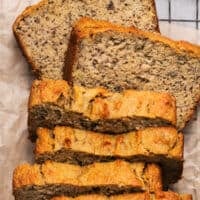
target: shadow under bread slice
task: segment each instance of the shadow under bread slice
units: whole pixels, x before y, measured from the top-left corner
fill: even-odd
[[[158,191],[154,193],[156,194],[151,194],[146,192],[142,193],[126,194],[110,196],[96,195],[82,195],[74,198],[65,196],[57,197],[52,198],[51,200],[192,200],[192,195],[186,194],[178,194],[171,191],[164,192],[162,191]]]
[[[147,164],[139,162],[135,163],[130,163],[120,160],[112,162],[100,163],[96,163],[86,166],[81,166],[64,163],[60,163],[48,161],[41,165],[36,164],[32,165],[26,164],[22,164],[15,169],[13,177],[13,191],[16,200],[48,200],[55,196],[64,195],[74,197],[83,194],[95,194],[112,195],[126,193],[147,191],[152,192],[162,189],[161,171],[158,165],[151,164]]]
[[[131,162],[147,162],[151,163],[155,162],[160,164],[163,170],[163,181],[165,186],[167,186],[171,183],[175,183],[181,178],[183,165],[183,134],[177,132],[176,129],[169,127],[147,128],[140,131],[127,133],[118,135],[112,135],[104,134],[66,127],[56,127],[52,130],[44,128],[37,128],[37,137],[35,151],[35,156],[36,162],[41,163],[47,160],[52,160],[58,162],[66,162],[81,165],[87,165],[96,162],[106,162],[121,159]]]
[[[84,18],[77,22],[72,33],[69,48],[66,57],[66,80],[74,84],[92,88],[95,87],[103,87],[113,91],[121,91],[125,89],[150,90],[170,93],[176,97],[177,109],[177,126],[179,130],[183,129],[188,121],[190,120],[200,98],[200,47],[181,41],[174,41],[155,33],[145,32],[134,28],[120,27],[104,21],[95,21],[91,19]]]
[[[64,125],[72,127],[106,133],[116,134],[128,132],[134,130],[142,129],[146,127],[169,126],[175,126],[176,122],[176,109],[175,98],[168,93],[164,93],[148,91],[143,91],[127,90],[120,93],[115,92],[110,92],[102,88],[94,88],[90,89],[77,86],[69,86],[67,82],[63,80],[53,80],[48,79],[40,81],[36,80],[33,83],[29,100],[29,115],[28,124],[31,138],[36,138],[35,132],[38,127],[43,127],[52,128],[58,125]]]

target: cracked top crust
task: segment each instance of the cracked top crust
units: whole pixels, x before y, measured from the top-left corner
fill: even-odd
[[[120,160],[114,162],[104,163],[94,163],[94,164],[82,167],[75,165],[68,164],[64,163],[59,163],[48,161],[44,164],[40,165],[34,164],[35,165],[23,164],[17,167],[14,172],[13,179],[13,186],[14,190],[18,189],[24,186],[32,186],[30,185],[42,186],[46,184],[64,184],[79,186],[91,186],[95,185],[99,186],[104,185],[112,185],[129,186],[137,188],[143,190],[153,191],[162,189],[161,176],[161,172],[160,168],[156,165],[152,164],[145,165],[144,163],[133,163],[131,164]]]
[[[48,79],[40,81],[36,79],[33,83],[29,100],[29,109],[37,105],[41,104],[50,103],[64,107],[65,110],[69,110],[74,112],[81,113],[85,116],[93,120],[104,119],[111,119],[123,117],[130,117],[134,115],[137,116],[153,118],[162,118],[168,121],[175,126],[176,122],[176,105],[174,97],[167,93],[154,92],[150,91],[146,91],[126,90],[120,93],[113,93],[106,90],[102,88],[98,88],[90,89],[78,86],[74,86],[70,88],[66,81],[62,80],[53,80]],[[62,102],[59,102],[59,100],[62,96]]]
[[[37,134],[38,138],[36,143],[36,147],[35,151],[36,157],[46,153],[53,153],[62,149],[62,148],[67,149],[74,151],[87,153],[102,156],[120,156],[125,157],[137,155],[162,155],[179,160],[183,160],[183,135],[177,132],[176,129],[170,127],[148,128],[135,132],[131,132],[123,134],[117,135],[110,135],[104,134],[67,127],[61,127],[57,126],[52,130],[44,128],[37,128]]]

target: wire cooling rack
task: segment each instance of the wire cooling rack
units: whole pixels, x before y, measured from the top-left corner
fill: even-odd
[[[199,16],[199,5],[200,7],[199,2],[200,0],[188,0],[187,4],[188,3],[194,4],[194,10],[195,14],[193,18],[184,19],[182,18],[176,18],[172,16],[172,8],[174,8],[173,4],[176,3],[177,3],[178,0],[156,0],[156,3],[166,3],[166,2],[163,1],[167,1],[167,4],[168,4],[166,9],[167,9],[168,16],[164,18],[162,17],[160,18],[159,16],[159,21],[163,21],[171,23],[174,22],[184,22],[191,23],[195,24],[196,29],[199,29],[199,21],[200,23]],[[184,4],[184,1],[179,0],[181,5],[182,3],[183,4]],[[181,7],[175,9],[182,9],[180,4],[180,6]],[[184,5],[182,5],[183,7]],[[186,12],[185,14],[187,14]]]

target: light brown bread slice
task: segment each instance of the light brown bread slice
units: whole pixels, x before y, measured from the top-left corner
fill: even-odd
[[[37,77],[38,78],[42,78],[63,79],[64,56],[68,45],[68,41],[72,27],[72,24],[81,17],[87,16],[95,19],[111,21],[111,22],[127,26],[136,26],[141,29],[152,31],[159,31],[155,5],[153,0],[100,0],[43,0],[35,5],[27,8],[16,20],[13,26],[14,33],[26,57]]]
[[[31,138],[35,136],[35,132],[38,127],[45,127],[52,128],[58,125],[62,125],[71,126],[76,128],[90,130],[99,132],[116,134],[128,132],[134,130],[142,129],[146,127],[155,126],[170,126],[176,124],[176,110],[175,99],[170,94],[164,93],[144,91],[127,90],[120,93],[113,93],[101,88],[88,89],[83,87],[74,86],[70,87],[65,80],[48,80],[50,79],[41,81],[36,80],[33,83],[29,100],[29,130],[31,134]]]
[[[187,122],[189,121],[200,98],[200,47],[181,41],[174,41],[160,35],[154,33],[144,32],[134,28],[126,28],[121,26],[117,26],[104,21],[95,21],[91,19],[83,18],[76,24],[72,34],[70,43],[66,59],[66,78],[69,82],[86,87],[104,87],[112,91],[120,91],[126,89],[149,90],[164,92],[168,92],[172,94],[176,97],[177,107],[177,127],[180,129],[184,128]]]
[[[85,195],[79,196],[74,198],[61,196],[62,197],[55,197],[50,200],[192,200],[192,196],[188,194],[180,195],[176,193],[169,191],[165,192],[161,191],[159,191],[154,194],[144,193],[127,194],[111,196],[110,197],[101,195]]]
[[[96,162],[106,162],[121,159],[131,162],[138,162],[136,161],[152,163],[155,162],[161,164],[163,171],[163,181],[166,186],[177,181],[181,177],[183,165],[183,135],[177,132],[176,129],[170,127],[148,128],[140,131],[127,133],[118,135],[117,136],[104,134],[76,129],[69,127],[57,127],[52,130],[44,128],[37,129],[37,137],[35,151],[35,158],[38,163],[42,163],[47,160],[52,160],[58,162],[65,162],[82,165],[87,165]]]
[[[161,171],[158,165],[141,163],[133,163],[131,164],[120,160],[114,162],[102,163],[96,163],[83,167],[76,165],[72,165],[64,163],[58,163],[49,161],[44,164],[40,165],[35,164],[35,165],[24,164],[17,167],[14,172],[13,179],[13,191],[16,200],[45,200],[50,199],[55,196],[64,195],[74,197],[83,194],[96,194],[111,195],[124,193],[148,191],[149,192],[153,192],[157,190],[162,190]]]

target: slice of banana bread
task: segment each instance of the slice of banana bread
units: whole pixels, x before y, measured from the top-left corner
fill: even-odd
[[[157,92],[141,91],[128,90],[121,93],[113,93],[101,88],[96,88],[90,89],[76,86],[70,87],[65,80],[51,80],[49,79],[40,81],[36,80],[33,83],[29,100],[29,130],[34,139],[36,129],[39,127],[45,127],[52,128],[58,125],[64,125],[77,128],[107,133],[123,133],[151,126],[168,126],[176,124],[176,112],[175,99],[170,94]]]
[[[164,191],[159,191],[154,194],[144,193],[127,194],[111,196],[110,197],[101,195],[85,195],[79,196],[75,198],[67,197],[63,196],[59,197],[55,197],[50,200],[192,200],[192,195],[187,194],[181,195],[178,194],[171,191],[163,192]]]
[[[41,165],[33,165],[25,164],[21,165],[15,169],[13,177],[13,189],[16,200],[42,200],[50,199],[55,196],[64,195],[74,197],[83,194],[98,194],[109,195],[134,192],[140,192],[144,191],[153,192],[158,190],[162,190],[161,171],[159,167],[153,164],[135,163],[131,164],[120,160],[114,162],[100,163],[96,163],[87,166],[81,167],[77,165],[72,165],[64,163],[58,163],[49,161]]]
[[[96,162],[106,162],[118,159],[123,159],[130,162],[146,162],[151,163],[155,162],[161,164],[163,171],[163,184],[167,186],[171,183],[175,183],[181,177],[183,165],[183,135],[177,132],[176,129],[170,127],[148,128],[140,131],[117,135],[118,136],[104,134],[76,129],[69,127],[57,127],[52,130],[44,128],[37,129],[37,133],[38,137],[36,141],[35,156],[37,162],[41,163],[47,160],[52,160],[58,162],[65,162],[82,165],[87,165]]]
[[[134,28],[127,28],[115,25],[102,21],[95,21],[91,19],[83,18],[76,25],[71,36],[71,40],[66,58],[66,79],[74,84],[86,87],[96,87],[101,86],[113,91],[120,91],[124,89],[150,90],[157,91],[168,92],[172,94],[176,97],[177,107],[177,128],[182,129],[191,117],[200,97],[200,47],[184,42],[178,41],[176,42],[157,34],[140,31]]]
[[[16,20],[13,26],[14,33],[27,59],[38,78],[63,79],[64,56],[67,49],[68,41],[72,27],[72,24],[81,17],[87,16],[95,19],[106,20],[119,24],[127,26],[137,26],[138,28],[153,31],[159,31],[154,0],[100,0],[42,0],[41,2],[33,6],[27,8]]]

